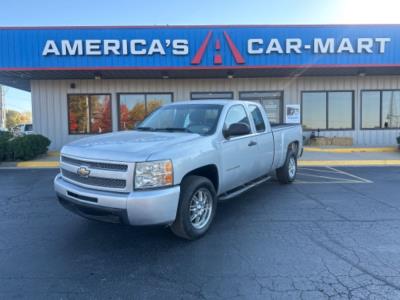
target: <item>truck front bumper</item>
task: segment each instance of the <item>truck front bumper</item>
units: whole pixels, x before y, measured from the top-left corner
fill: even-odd
[[[54,181],[54,187],[60,202],[64,207],[80,215],[85,217],[102,221],[125,223],[131,225],[147,225],[170,224],[175,220],[179,201],[180,187],[177,186],[166,188],[142,191],[136,191],[129,193],[104,192],[85,188],[72,184],[64,180],[61,175],[57,175]]]

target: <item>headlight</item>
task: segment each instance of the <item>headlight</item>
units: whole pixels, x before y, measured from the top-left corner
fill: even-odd
[[[173,168],[171,160],[162,160],[164,161],[159,161],[145,162],[137,163],[135,169],[135,189],[155,188],[160,187],[173,185]]]

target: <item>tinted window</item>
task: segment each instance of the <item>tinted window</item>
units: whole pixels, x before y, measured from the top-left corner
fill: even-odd
[[[90,113],[90,133],[99,133],[110,132],[112,131],[111,110],[111,101],[109,95],[93,95],[89,97]]]
[[[381,123],[382,128],[400,128],[400,91],[382,91],[382,110],[381,114],[382,118],[382,125]]]
[[[69,134],[75,134],[100,133],[112,132],[111,99],[111,95],[68,95],[68,114],[69,118],[68,122]]]
[[[249,108],[252,117],[256,128],[257,133],[258,132],[264,132],[266,127],[263,119],[262,114],[259,108],[255,105],[250,105]]]
[[[250,127],[250,124],[245,110],[243,106],[241,105],[235,105],[230,108],[226,116],[225,122],[224,124],[224,128],[227,129],[229,128],[231,124],[237,123],[241,123],[246,124]]]
[[[119,126],[120,130],[126,130],[133,129],[137,123],[143,120],[146,116],[159,107],[165,104],[172,102],[172,94],[119,94]]]
[[[380,91],[362,91],[362,111],[361,115],[362,121],[362,128],[380,128]]]
[[[330,129],[334,130],[339,129],[353,129],[353,92],[349,91],[339,91],[337,92],[303,92],[302,97],[302,124],[306,130],[326,129]]]
[[[353,92],[328,92],[328,129],[348,129],[353,127]]]
[[[326,129],[327,126],[326,121],[326,92],[304,92],[302,100],[302,123],[305,129]]]

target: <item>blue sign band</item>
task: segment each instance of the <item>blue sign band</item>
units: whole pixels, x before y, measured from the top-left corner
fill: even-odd
[[[176,69],[229,68],[294,68],[308,66],[313,67],[400,66],[400,25],[322,25],[320,26],[215,26],[193,27],[115,27],[104,28],[100,27],[76,28],[0,28],[0,70],[71,69]]]

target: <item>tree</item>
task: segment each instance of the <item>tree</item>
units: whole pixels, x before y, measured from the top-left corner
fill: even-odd
[[[129,111],[127,106],[125,105],[127,104],[121,104],[120,107],[120,128],[124,130],[129,129],[131,129],[131,123],[129,117]]]
[[[18,125],[21,124],[21,113],[17,111],[13,110],[8,110],[6,113],[6,127],[9,128],[13,128]]]
[[[20,113],[21,117],[21,123],[32,123],[32,113],[28,111],[27,111]]]

